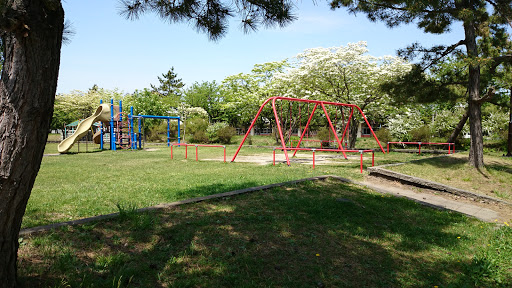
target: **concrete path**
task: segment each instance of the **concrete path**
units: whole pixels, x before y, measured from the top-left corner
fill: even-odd
[[[499,213],[493,210],[481,207],[460,201],[456,201],[448,199],[428,193],[422,193],[414,191],[405,186],[398,187],[384,182],[366,180],[358,183],[380,193],[390,194],[399,197],[404,197],[422,204],[428,206],[439,209],[445,209],[459,212],[486,222],[493,222],[499,218]]]

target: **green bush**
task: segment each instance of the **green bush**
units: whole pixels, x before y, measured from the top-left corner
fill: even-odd
[[[390,132],[389,129],[385,128],[382,128],[374,132],[381,143],[381,145],[383,145],[387,143],[392,141],[392,137]]]
[[[218,142],[219,140],[218,136],[218,132],[220,129],[228,127],[228,124],[225,122],[217,122],[208,126],[208,127],[206,130],[207,135],[211,142]]]
[[[228,144],[231,142],[231,138],[236,135],[236,129],[232,127],[228,126],[229,127],[225,127],[218,130],[217,135],[218,138],[220,142],[224,144]]]
[[[429,127],[425,125],[415,129],[411,130],[410,133],[409,133],[412,138],[413,141],[420,142],[430,142],[431,134],[430,128]]]
[[[196,134],[196,132],[201,131],[206,132],[206,131],[208,127],[208,122],[205,118],[196,117],[188,120],[187,119],[186,126],[186,132],[192,135],[192,134]]]
[[[329,141],[330,139],[330,131],[327,127],[323,127],[319,129],[317,133],[317,137],[323,142],[321,144],[322,148],[329,147],[330,145]]]
[[[209,139],[205,131],[201,130],[199,130],[194,133],[191,138],[190,141],[194,143],[208,143],[209,141]]]
[[[167,140],[167,123],[162,121],[160,124],[156,125],[151,128],[148,129],[146,133],[146,140],[150,142],[166,142]]]

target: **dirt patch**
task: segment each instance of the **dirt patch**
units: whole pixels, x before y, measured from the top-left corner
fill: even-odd
[[[356,161],[360,162],[360,156],[347,154],[347,158],[346,160],[340,152],[335,154],[315,154],[315,165],[343,165],[350,164]],[[260,153],[262,154],[244,155],[238,155],[234,162],[253,163],[261,165],[271,165],[273,162],[273,153]],[[298,164],[313,165],[313,158],[312,153],[298,153],[292,158],[293,153],[289,153],[289,159],[291,164]],[[276,164],[285,164],[286,162],[285,154],[276,152],[275,160]],[[223,156],[215,158],[201,159],[199,160],[212,161],[223,161]],[[369,161],[368,156],[364,156],[363,161]],[[227,158],[226,161],[231,161],[231,158]]]

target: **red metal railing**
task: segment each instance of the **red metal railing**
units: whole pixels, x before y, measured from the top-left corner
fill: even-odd
[[[448,145],[448,154],[452,154],[455,153],[455,143],[445,143],[425,142],[387,142],[387,153],[389,153],[390,145],[391,144],[413,144],[418,145],[418,150],[419,154],[421,154],[421,145]],[[453,151],[451,151],[451,147],[453,147]]]
[[[171,159],[173,159],[173,146],[179,146],[177,147],[184,146],[185,146],[185,159],[189,158],[188,157],[188,147],[191,146],[195,146],[196,157],[196,161],[198,161],[198,147],[216,147],[223,148],[224,152],[224,162],[226,162],[226,146],[218,145],[200,144],[196,144],[176,143],[172,143],[170,144],[171,152]]]
[[[313,156],[312,161],[313,165],[313,169],[315,169],[315,153],[316,151],[337,152],[356,152],[360,153],[360,173],[363,173],[363,153],[367,153],[371,152],[372,154],[372,168],[374,165],[374,150],[372,149],[360,150],[349,150],[335,149],[313,148],[288,148],[274,147],[273,150],[273,164],[275,167],[275,151],[278,150],[282,150],[287,149],[285,150],[304,151],[312,151]]]

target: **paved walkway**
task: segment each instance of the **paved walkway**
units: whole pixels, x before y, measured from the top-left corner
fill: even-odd
[[[499,218],[499,213],[493,210],[481,207],[467,203],[448,199],[428,193],[422,193],[411,190],[406,186],[398,187],[384,183],[381,183],[377,181],[371,181],[365,180],[365,181],[358,183],[378,192],[389,194],[400,197],[404,197],[428,206],[440,209],[446,209],[462,213],[476,218],[486,222],[494,222],[494,220]]]

